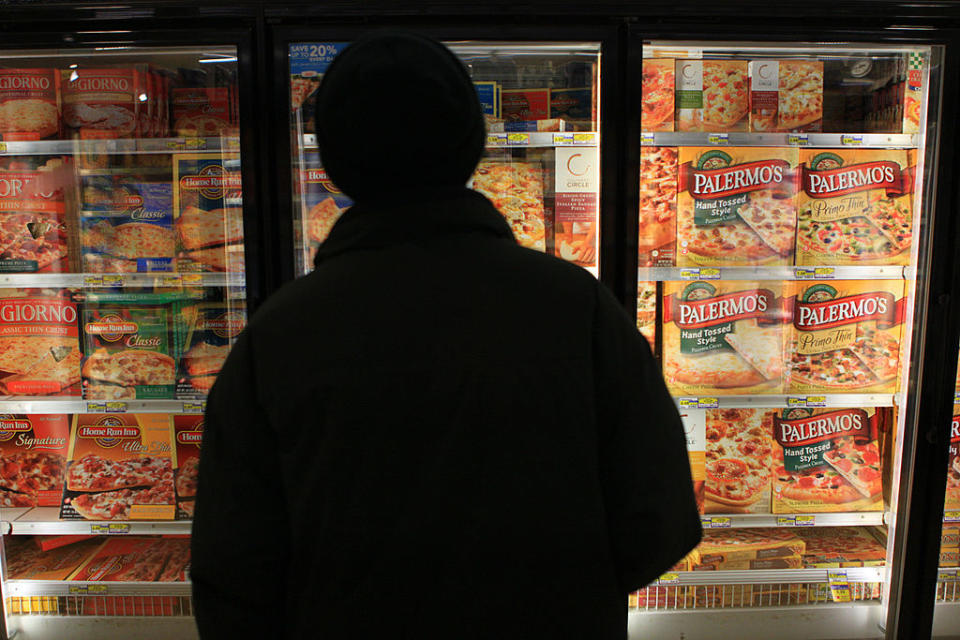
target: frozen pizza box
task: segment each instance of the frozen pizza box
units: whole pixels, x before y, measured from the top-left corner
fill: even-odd
[[[70,417],[62,414],[0,414],[0,507],[60,506],[62,498],[65,465],[69,447],[70,429]]]
[[[169,182],[148,182],[132,179],[125,175],[81,176],[81,204],[80,233],[83,270],[87,272],[142,272],[171,271],[173,267],[174,247],[172,187]]]
[[[17,396],[80,396],[80,369],[82,356],[79,337],[77,304],[73,300],[70,289],[0,289],[0,392]]]
[[[79,68],[63,71],[63,120],[68,134],[82,138],[132,138],[137,134],[141,108],[139,99],[140,73],[136,67],[118,67],[114,68]]]
[[[706,411],[694,409],[683,409],[680,415],[683,425],[691,471],[696,502],[700,513],[704,513],[705,479],[705,448],[709,447],[706,437]]]
[[[880,422],[891,419],[891,412],[885,408],[819,409],[792,408],[779,411],[774,418],[774,463],[772,509],[773,513],[801,513],[883,511],[882,474],[877,439]]]
[[[677,193],[677,266],[792,265],[796,240],[796,187],[795,176],[799,157],[796,148],[730,147],[682,147],[679,154],[679,179]]]
[[[797,202],[798,215],[796,265],[904,265],[910,263],[913,232],[912,200],[914,187],[915,169],[907,150],[833,149],[800,149],[801,179]]]
[[[805,542],[790,530],[773,528],[757,528],[755,529],[711,529],[704,531],[703,539],[697,548],[698,556],[692,570],[748,569],[771,568],[801,568]],[[766,564],[779,564],[784,566],[761,566]]]
[[[182,581],[185,573],[189,566],[189,539],[166,537],[136,536],[123,536],[109,539],[79,567],[69,579],[73,581],[152,582]]]
[[[662,350],[663,372],[669,390],[675,395],[729,395],[779,393],[783,388],[782,285],[776,282],[715,281],[663,282],[662,302]]]
[[[28,141],[58,138],[61,130],[60,93],[60,70],[45,68],[0,68],[0,139],[7,141]]]
[[[162,399],[174,398],[176,364],[173,355],[168,315],[170,310],[163,305],[128,305],[89,302],[84,305],[81,316],[84,338],[84,361],[81,369],[84,398],[95,400]]]
[[[638,263],[639,267],[654,266],[674,266],[676,262],[676,242],[678,170],[678,149],[674,147],[662,147],[642,146],[641,151],[640,184],[638,228]]]
[[[173,470],[176,464],[172,422],[169,416],[161,414],[77,414],[74,418],[60,518],[67,520],[174,520],[176,507]]]
[[[518,243],[522,246],[542,251],[546,251],[546,226],[544,206],[544,178],[542,165],[538,162],[504,162],[489,160],[484,160],[479,163],[471,180],[471,188],[488,198],[507,221]]]
[[[177,466],[175,473],[175,486],[177,501],[177,519],[191,520],[193,516],[195,500],[197,491],[197,481],[199,466],[200,452],[204,423],[204,417],[200,415],[173,415]]]
[[[502,89],[500,93],[501,97],[501,118],[506,121],[528,121],[545,120],[550,118],[551,92],[550,88],[537,88],[535,89]]]
[[[748,60],[708,60],[680,59],[675,61],[676,89],[676,131],[705,131],[712,132],[747,131],[749,124]]]
[[[46,156],[25,158],[0,165],[0,273],[40,273],[69,271],[69,239],[65,189],[74,180],[69,158]]]
[[[945,524],[942,529],[941,536],[941,547],[947,547],[960,548],[960,524]]]
[[[925,53],[918,51],[914,51],[903,54],[906,58],[907,74],[903,95],[903,112],[902,133],[910,134],[919,132],[923,97],[924,83],[923,68],[925,60]]]
[[[558,122],[560,126],[568,125],[575,130],[592,130],[596,127],[592,119],[593,87],[573,87],[569,88],[555,88],[550,91],[550,119]],[[561,128],[552,130],[565,130]]]
[[[806,547],[803,557],[805,567],[816,568],[874,566],[884,566],[886,559],[886,547],[882,544],[865,529],[858,527],[814,527],[797,530],[797,535],[804,540]]]
[[[947,482],[945,498],[945,510],[960,510],[960,415],[954,415],[951,422],[949,448],[949,465],[947,475]],[[960,408],[955,403],[954,408],[954,414],[960,413]]]
[[[246,313],[244,308],[227,302],[204,302],[188,305],[183,305],[176,320],[175,332],[180,354],[175,395],[179,398],[204,398],[211,388],[226,358],[233,343],[246,324]]]
[[[657,331],[657,303],[658,299],[657,288],[657,283],[653,281],[638,281],[637,320],[637,327],[640,332],[647,340],[652,352],[656,353]]]
[[[674,131],[675,67],[676,60],[669,58],[644,58],[642,64],[642,108],[641,123],[643,132]]]
[[[227,134],[232,130],[230,96],[229,87],[174,87],[172,91],[171,106],[174,133],[179,136],[194,137],[212,137]]]
[[[754,132],[794,131],[813,132],[821,131],[823,108],[823,62],[814,60],[755,60],[750,62],[751,111],[750,118],[750,130]]]
[[[198,154],[176,154],[173,161],[174,189],[173,225],[176,237],[176,270],[183,272],[244,272],[244,249],[243,212],[239,202],[242,195],[242,186],[238,156],[202,153]]]
[[[704,411],[706,440],[705,455],[705,513],[770,513],[771,478],[773,463],[773,447],[772,438],[773,414],[769,410],[741,408],[737,409],[712,409]]]
[[[812,282],[798,281],[787,286],[789,291],[786,307],[790,321],[787,344],[787,386],[789,392],[808,392],[827,393],[848,392],[895,393],[899,387],[902,330],[907,300],[902,281],[887,280]]]
[[[303,257],[307,266],[311,266],[317,250],[326,239],[335,223],[346,209],[353,204],[351,199],[342,193],[329,177],[323,167],[318,153],[305,153],[304,166],[301,171],[299,183],[297,184],[302,211],[300,235],[303,240],[302,245],[308,254]]]
[[[65,580],[89,559],[105,542],[101,539],[90,539],[44,551],[29,538],[20,536],[9,536],[5,541],[7,578],[21,580]]]

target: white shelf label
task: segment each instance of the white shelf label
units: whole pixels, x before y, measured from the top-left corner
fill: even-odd
[[[787,142],[789,145],[800,146],[805,146],[809,144],[809,136],[806,134],[788,134],[787,138]]]
[[[717,398],[703,397],[701,398],[678,398],[679,406],[683,408],[702,409],[714,409],[719,407],[719,403]]]
[[[845,134],[841,136],[841,144],[847,146],[863,146],[863,135],[857,135]]]
[[[641,135],[641,144],[646,145],[655,145],[655,134],[652,132],[642,132]]]

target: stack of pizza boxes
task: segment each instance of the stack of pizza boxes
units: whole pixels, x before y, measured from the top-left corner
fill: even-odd
[[[875,567],[884,566],[886,561],[886,542],[882,535],[871,528],[855,527],[819,527],[799,530],[798,535],[806,542],[806,551],[804,555],[804,568],[830,568]],[[850,583],[851,595],[854,600],[876,599],[880,597],[883,583]],[[812,602],[830,602],[832,598],[829,585],[820,583],[808,585],[807,601]]]
[[[0,68],[0,139],[7,141],[24,141],[41,140],[60,137],[61,129],[61,95],[60,74],[58,70],[46,68]]]
[[[70,416],[60,414],[0,415],[0,492],[0,507],[10,508],[14,507],[59,506],[61,502],[65,467],[69,444]]]
[[[174,469],[176,461],[172,423],[169,416],[161,414],[77,414],[74,419],[68,456],[60,518],[70,520],[173,520],[176,510]]]
[[[960,524],[954,523],[943,525],[941,536],[939,566],[944,568],[951,567],[960,567]]]
[[[73,581],[177,582],[184,581],[190,558],[189,547],[189,538],[177,536],[126,536],[109,539],[85,560],[69,579]],[[131,612],[125,615],[139,615]]]
[[[37,544],[36,540],[25,536],[9,536],[4,542],[6,557],[6,578],[21,580],[67,580],[91,557],[103,546],[104,542],[101,538],[91,537],[45,551]]]

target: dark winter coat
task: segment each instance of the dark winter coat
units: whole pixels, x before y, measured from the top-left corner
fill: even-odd
[[[583,269],[517,245],[502,217],[483,196],[462,188],[437,189],[414,205],[353,207],[345,213],[318,254],[316,271],[284,287],[255,314],[228,358],[208,400],[192,548],[195,613],[203,638],[319,638],[620,640],[626,637],[626,595],[663,572],[699,541],[700,532],[681,422],[645,340],[607,289]]]

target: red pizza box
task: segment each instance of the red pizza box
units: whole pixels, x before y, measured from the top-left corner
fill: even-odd
[[[60,74],[58,70],[46,68],[0,68],[0,139],[7,141],[54,139],[60,137],[61,125],[60,100]]]
[[[228,133],[232,126],[231,121],[230,91],[228,87],[174,87],[171,99],[174,132],[179,136],[196,137],[212,137]]]
[[[813,132],[822,130],[823,94],[823,62],[815,60],[764,60],[752,60],[749,66],[751,91],[750,96],[751,111],[750,118],[750,130],[755,132],[790,131]]]
[[[72,581],[107,581],[140,582],[172,581],[183,580],[189,564],[189,540],[175,539],[166,539],[148,536],[126,536],[110,538],[68,578]]]
[[[960,415],[956,415],[952,419],[950,428],[949,457],[945,498],[945,510],[955,510],[960,509]],[[954,404],[954,410],[955,414],[960,411],[960,405]]]
[[[68,134],[85,139],[100,138],[132,138],[137,134],[141,108],[139,99],[140,71],[133,66],[112,68],[78,68],[64,71],[63,96],[63,119]]]
[[[675,65],[675,60],[671,58],[645,58],[642,63],[642,114],[641,119],[643,132],[674,131]]]
[[[197,477],[204,420],[203,415],[173,415],[176,447],[177,468],[175,472],[175,482],[177,501],[177,519],[192,520],[197,486]]]
[[[33,537],[35,543],[42,551],[49,551],[54,549],[84,541],[90,539],[97,537],[93,535],[38,535]]]
[[[74,426],[71,438],[63,501],[60,513],[61,520],[172,520],[175,516],[174,476],[175,458],[172,423],[169,416],[161,414],[122,414],[84,414],[74,416]]]
[[[80,542],[55,548],[49,551],[42,551],[30,538],[22,537],[22,541],[12,542],[17,536],[8,536],[5,542],[7,578],[27,580],[65,580],[90,558],[104,544],[102,539],[91,538]]]
[[[674,266],[676,261],[677,190],[678,186],[678,149],[674,147],[660,147],[642,146],[641,151],[640,186],[638,228],[638,267],[657,266]]]
[[[72,216],[66,216],[66,193],[74,181],[70,158],[56,156],[19,158],[0,164],[0,228],[4,235],[5,248],[0,259],[0,273],[69,272],[71,246]]]
[[[5,414],[0,416],[0,507],[58,506],[62,499],[65,464],[69,446],[70,426],[70,417],[62,414]]]
[[[516,121],[521,120],[526,121],[545,120],[550,118],[550,88],[539,88],[537,89],[502,89],[501,94],[501,108],[502,118],[506,121]]]
[[[814,409],[807,408],[793,408],[778,411],[773,420],[774,458],[772,513],[798,513],[882,511],[884,506],[882,474],[877,439],[880,422],[891,419],[891,412],[886,408]]]

